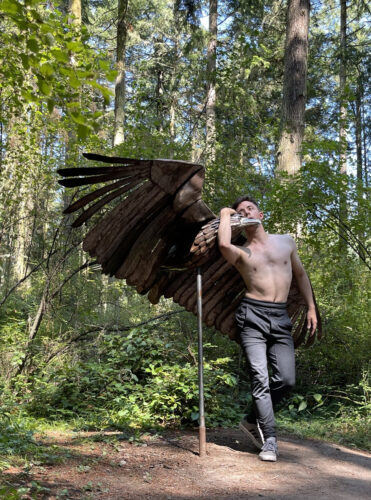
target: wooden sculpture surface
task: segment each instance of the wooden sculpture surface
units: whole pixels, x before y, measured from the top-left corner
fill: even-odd
[[[156,304],[162,295],[173,300],[193,313],[197,314],[197,303],[195,289],[197,267],[201,267],[203,283],[203,320],[206,325],[212,326],[232,339],[236,339],[235,311],[244,295],[245,286],[238,272],[220,254],[216,240],[219,220],[201,199],[201,194],[205,172],[202,165],[174,160],[144,160],[84,154],[87,159],[112,164],[107,166],[62,169],[58,171],[64,178],[58,182],[67,188],[97,184],[101,187],[83,196],[66,209],[64,213],[71,213],[86,207],[71,226],[79,227],[107,205],[109,210],[95,222],[84,238],[83,248],[101,264],[103,273],[125,280],[141,294],[147,294],[151,303]],[[294,325],[293,332],[295,346],[302,344],[311,345],[315,337],[307,338],[305,302],[293,278],[288,299],[288,312]],[[232,242],[242,244],[245,239],[240,232],[244,225],[239,216],[234,216],[232,226]],[[318,309],[319,322],[317,337],[322,336]],[[110,206],[114,200],[118,201],[114,207]]]

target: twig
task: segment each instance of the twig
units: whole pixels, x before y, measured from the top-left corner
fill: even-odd
[[[88,330],[77,335],[68,341],[64,346],[48,356],[46,364],[50,362],[54,358],[59,355],[67,351],[71,346],[73,344],[77,342],[91,333],[93,333],[103,329],[109,330],[122,331],[128,331],[139,327],[156,321],[162,318],[168,319],[171,316],[177,314],[187,312],[183,309],[176,311],[165,313],[135,325],[126,326],[118,327],[99,325],[95,326]]]

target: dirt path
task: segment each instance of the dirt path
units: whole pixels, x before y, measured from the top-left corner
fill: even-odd
[[[119,440],[119,435],[109,434],[80,433],[76,435],[48,433],[45,442],[54,444],[64,458],[63,464],[34,466],[28,472],[13,468],[2,474],[3,482],[16,488],[23,487],[25,492],[23,497],[7,497],[30,499],[91,499],[114,500],[212,499],[287,500],[293,499],[338,500],[347,499],[368,500],[371,496],[371,455],[340,446],[322,442],[284,438],[279,441],[280,457],[277,463],[261,462],[239,430],[221,429],[208,432],[208,456],[204,459],[198,458],[198,437],[196,432],[179,431],[160,436],[147,436],[140,442]]]

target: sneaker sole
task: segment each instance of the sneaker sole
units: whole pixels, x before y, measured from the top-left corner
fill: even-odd
[[[239,429],[244,432],[249,439],[254,445],[257,449],[261,450],[263,443],[258,442],[252,433],[250,432],[240,423],[239,425]]]
[[[259,453],[259,458],[264,462],[277,462],[277,457],[271,457],[273,456],[269,457],[261,457]]]
[[[276,462],[277,461],[277,457],[273,458],[274,457],[267,458],[259,456],[259,459],[262,461]]]

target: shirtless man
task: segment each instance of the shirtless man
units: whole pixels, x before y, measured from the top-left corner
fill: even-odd
[[[244,431],[252,442],[261,450],[259,458],[265,461],[276,461],[278,454],[273,408],[295,384],[295,360],[293,340],[291,334],[292,324],[285,308],[293,273],[308,306],[307,325],[311,336],[315,332],[317,320],[310,282],[299,258],[294,240],[288,235],[273,235],[266,233],[262,224],[246,226],[247,241],[242,247],[231,244],[230,215],[237,212],[247,218],[263,220],[263,213],[252,198],[245,196],[238,199],[231,208],[223,208],[220,213],[220,224],[218,233],[219,247],[224,258],[238,270],[246,284],[246,293],[236,313],[236,319],[240,335],[241,345],[249,364],[253,403],[251,413],[240,422],[240,429]],[[272,369],[272,376],[269,384],[268,362]]]

